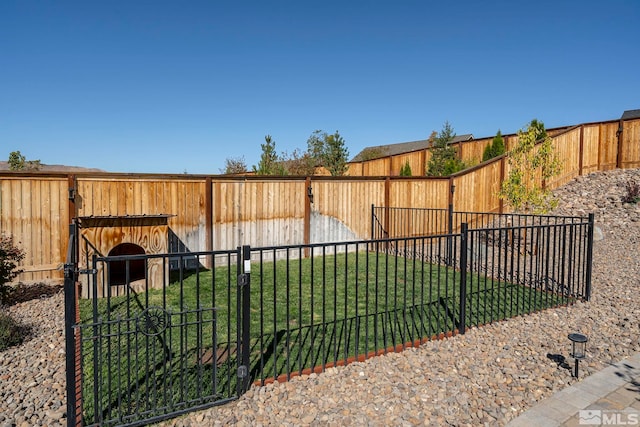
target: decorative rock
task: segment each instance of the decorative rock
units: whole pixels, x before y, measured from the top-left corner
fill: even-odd
[[[596,226],[594,226],[594,230],[593,237],[594,242],[600,241],[604,239],[604,235],[600,227]]]

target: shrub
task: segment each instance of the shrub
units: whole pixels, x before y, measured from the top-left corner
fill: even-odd
[[[453,129],[447,120],[443,126],[442,130],[437,135],[431,134],[430,141],[432,142],[431,155],[426,168],[426,176],[449,176],[466,168],[465,164],[458,156],[456,148],[450,145],[455,136]]]
[[[386,156],[386,153],[382,148],[378,147],[369,147],[365,149],[360,153],[359,157],[359,161],[367,161],[376,159],[382,157]]]
[[[19,324],[7,314],[0,312],[0,351],[3,351],[12,346],[21,344],[28,333],[28,328]]]
[[[412,171],[410,165],[408,161],[406,161],[406,162],[400,171],[400,176],[408,177],[412,176]]]
[[[20,274],[22,270],[18,269],[18,264],[24,257],[24,252],[15,246],[13,241],[13,237],[2,234],[0,237],[0,306],[5,304],[11,289],[7,284]]]
[[[483,162],[492,159],[492,158],[500,156],[505,153],[506,148],[504,142],[500,129],[497,133],[493,139],[491,143],[485,147],[482,160]]]
[[[626,183],[626,193],[621,200],[625,203],[630,203],[635,204],[640,202],[640,185],[636,181],[632,179]]]
[[[558,174],[561,166],[560,160],[555,151],[550,137],[548,137],[543,123],[534,118],[527,127],[518,131],[518,141],[515,147],[509,152],[507,159],[510,170],[509,175],[503,182],[498,196],[507,202],[516,212],[537,214],[546,213],[557,205],[557,201],[552,193],[548,188],[544,188],[540,182]]]
[[[467,168],[467,165],[460,159],[456,157],[456,158],[446,160],[444,163],[444,172],[443,176],[447,176],[452,175],[463,170]]]

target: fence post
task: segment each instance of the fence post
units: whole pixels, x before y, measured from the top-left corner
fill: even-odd
[[[623,123],[624,123],[622,119],[620,119],[618,129],[616,133],[617,139],[617,146],[616,169],[622,169],[622,163],[623,145],[624,137],[623,132],[624,128]]]
[[[466,309],[467,263],[468,237],[468,227],[467,223],[462,223],[461,228],[460,262],[460,308],[459,306],[460,314],[458,329],[460,334],[465,334],[466,328]]]
[[[205,245],[206,251],[213,251],[213,199],[212,201],[213,193],[213,185],[212,178],[208,175],[205,179]],[[213,268],[213,265],[209,265],[208,268]],[[209,260],[209,257],[205,258]]]
[[[586,272],[585,297],[586,301],[590,301],[591,288],[592,272],[593,250],[594,223],[594,214],[590,213],[588,217],[589,225],[588,224],[587,243]]]
[[[500,181],[499,188],[502,188],[502,186],[505,180],[506,168],[505,161],[506,163],[506,156],[507,155],[503,154],[500,161]],[[499,197],[499,213],[502,214],[504,213],[504,199],[501,197]]]
[[[584,125],[580,125],[580,129],[579,150],[579,158],[578,175],[583,175],[584,159]]]
[[[242,266],[240,267],[242,272],[239,276],[238,283],[238,308],[241,318],[238,326],[240,338],[240,351],[238,359],[239,364],[238,369],[238,379],[237,392],[239,396],[245,393],[248,389],[250,379],[249,373],[250,335],[250,276],[251,266],[250,262],[251,250],[250,246],[246,245],[242,247]]]
[[[370,237],[372,240],[375,239],[374,229],[375,215],[375,209],[374,204],[371,204],[371,233]]]
[[[453,262],[452,255],[452,239],[451,235],[453,234],[453,210],[454,208],[453,201],[455,190],[455,184],[453,184],[453,178],[449,178],[450,192],[449,198],[448,213],[448,232],[449,236],[447,240],[447,264],[451,266]]]
[[[304,244],[309,244],[311,241],[311,207],[314,198],[312,185],[310,177],[306,177],[305,182],[306,194],[304,206],[304,227],[303,234]],[[305,250],[305,257],[308,257],[308,252]]]
[[[384,192],[385,190],[384,198],[384,202],[385,212],[384,219],[383,228],[387,233],[387,237],[389,237],[388,233],[390,229],[390,191],[391,181],[389,175],[385,179],[385,185]]]
[[[76,288],[75,271],[76,253],[75,248],[76,228],[76,224],[72,223],[69,227],[69,244],[67,252],[67,259],[64,265],[64,291],[65,313],[65,340],[66,362],[66,383],[67,405],[67,427],[74,427],[78,424],[77,415],[77,396],[78,391],[77,387],[76,344],[76,339],[74,327],[77,318],[76,307]]]

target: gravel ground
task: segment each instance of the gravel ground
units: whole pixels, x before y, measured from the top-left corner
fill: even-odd
[[[520,317],[469,330],[466,334],[374,358],[367,361],[329,370],[323,374],[298,377],[289,382],[251,389],[237,401],[165,422],[164,426],[228,425],[327,425],[331,426],[366,425],[503,425],[539,401],[575,382],[569,370],[560,368],[547,354],[569,354],[568,332],[580,332],[589,336],[587,359],[581,363],[580,378],[585,377],[640,350],[640,205],[623,204],[621,199],[629,178],[640,182],[639,169],[604,172],[580,177],[556,192],[561,201],[556,214],[596,214],[596,222],[604,239],[594,242],[593,293],[591,301]],[[0,426],[60,425],[65,423],[63,307],[63,295],[57,292],[54,296],[16,304],[7,310],[33,328],[32,337],[22,345],[0,353]]]

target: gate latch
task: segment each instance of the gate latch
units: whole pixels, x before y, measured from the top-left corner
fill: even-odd
[[[249,274],[243,273],[245,274],[240,274],[238,277],[238,285],[241,287],[248,285],[249,285]]]
[[[242,365],[238,367],[237,371],[237,375],[239,379],[243,379],[247,377],[248,373],[248,370],[246,365]]]

